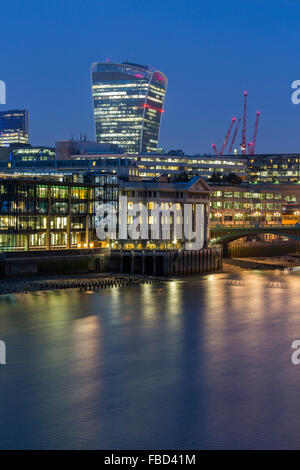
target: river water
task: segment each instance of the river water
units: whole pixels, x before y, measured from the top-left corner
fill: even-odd
[[[7,364],[0,366],[0,449],[7,449],[70,449],[113,449],[300,448],[300,366],[291,365],[291,341],[300,338],[300,272],[284,272],[234,271],[207,275],[197,278],[172,281],[162,288],[148,285],[89,293],[74,291],[44,292],[2,296],[0,300],[0,339],[7,343]]]

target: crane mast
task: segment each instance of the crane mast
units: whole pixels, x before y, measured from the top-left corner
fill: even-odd
[[[217,149],[215,144],[212,144],[212,146],[214,150],[216,155],[220,154],[219,153]]]
[[[241,120],[241,118],[239,118],[235,129],[233,135],[229,150],[229,154],[231,154],[233,147],[234,144],[236,139],[237,134]]]
[[[246,137],[246,129],[247,111],[247,91],[244,91],[244,102],[243,119],[242,138],[241,148],[243,156],[244,155],[245,155],[247,150]]]
[[[224,151],[226,147],[232,130],[234,124],[236,120],[235,116],[234,118],[233,116],[232,121],[226,134],[223,145],[220,152],[220,155],[223,155]]]
[[[256,141],[258,129],[259,119],[261,113],[259,112],[261,111],[257,111],[256,120],[255,124],[254,133],[251,145],[251,155],[253,155],[255,153]]]

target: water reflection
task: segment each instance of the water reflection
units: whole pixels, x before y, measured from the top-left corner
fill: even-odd
[[[0,338],[7,342],[8,365],[0,368],[0,448],[228,448],[298,447],[297,431],[300,427],[297,390],[300,384],[300,369],[290,364],[291,342],[300,337],[299,307],[300,303],[299,272],[247,272],[237,273],[224,273],[171,281],[161,288],[146,284],[135,288],[105,290],[90,295],[84,292],[70,291],[46,292],[0,297]]]

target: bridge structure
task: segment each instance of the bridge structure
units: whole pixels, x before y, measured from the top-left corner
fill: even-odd
[[[229,243],[244,237],[253,236],[260,234],[271,234],[288,238],[288,239],[300,242],[300,224],[290,225],[267,225],[256,224],[252,225],[238,225],[232,226],[226,225],[217,225],[210,228],[210,245],[221,244],[223,245],[224,254],[227,253]]]

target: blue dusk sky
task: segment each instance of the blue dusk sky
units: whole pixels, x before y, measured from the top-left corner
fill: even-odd
[[[114,62],[129,61],[152,66],[165,73],[169,81],[160,136],[160,146],[164,148],[181,148],[188,153],[211,153],[211,143],[216,142],[219,147],[233,116],[240,117],[242,113],[243,90],[248,90],[248,136],[252,136],[257,108],[262,111],[256,152],[300,152],[300,106],[291,103],[291,83],[300,78],[300,26],[300,2],[296,0],[159,0],[42,0],[0,0],[1,27],[0,31],[1,43],[0,79],[7,83],[7,105],[0,105],[1,110],[12,108],[27,108],[30,112],[30,138],[32,144],[54,145],[56,140],[87,134],[89,139],[94,139],[90,77],[91,63],[108,59]]]

